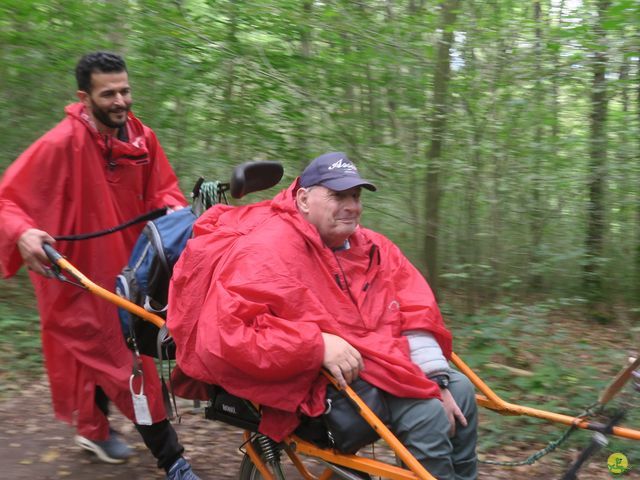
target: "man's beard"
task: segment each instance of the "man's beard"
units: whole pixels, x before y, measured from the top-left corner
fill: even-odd
[[[130,109],[130,106],[127,106],[120,109],[116,109],[106,110],[100,108],[91,100],[92,108],[92,114],[96,120],[97,120],[107,127],[110,128],[118,128],[123,126],[127,123],[128,115],[126,115],[122,121],[114,121],[109,117],[109,113],[125,112],[128,113]]]

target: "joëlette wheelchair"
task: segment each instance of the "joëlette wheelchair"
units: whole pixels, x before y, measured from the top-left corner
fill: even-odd
[[[223,421],[244,430],[244,456],[240,465],[239,480],[280,480],[286,478],[281,460],[283,451],[288,456],[297,473],[296,478],[324,480],[339,478],[350,480],[362,480],[372,476],[401,480],[418,479],[425,480],[434,479],[350,387],[342,388],[328,373],[323,371],[329,380],[350,399],[355,411],[377,432],[395,454],[396,462],[388,462],[360,454],[346,454],[325,446],[321,446],[294,434],[279,443],[257,432],[260,413],[260,407],[246,400],[231,396],[226,397],[246,408],[229,416],[219,415],[213,410],[215,398],[211,399],[205,411],[205,418]],[[577,428],[585,429],[634,440],[640,440],[640,430],[590,421],[583,415],[574,417],[507,402],[501,399],[455,352],[451,358],[455,366],[472,381],[478,391],[476,398],[479,405],[504,415],[532,417]],[[44,249],[52,264],[58,279],[68,281],[63,272],[69,274],[79,286],[156,326],[163,335],[162,342],[172,342],[167,335],[164,319],[94,283],[49,245],[44,245]],[[248,193],[268,188],[276,184],[282,175],[281,166],[279,173],[263,162],[251,162],[235,168],[230,184],[224,184],[234,198],[240,198]],[[597,403],[602,406],[611,400],[623,387],[640,364],[640,359],[635,359],[619,373],[600,396]],[[303,461],[303,457],[312,458],[320,462],[323,467],[321,474],[313,473]],[[586,455],[572,466],[574,473],[586,459]],[[220,387],[211,387],[212,398],[220,391]],[[569,473],[563,478],[577,478]]]

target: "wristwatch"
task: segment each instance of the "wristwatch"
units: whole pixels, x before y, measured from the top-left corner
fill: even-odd
[[[448,389],[449,383],[449,376],[445,374],[440,374],[429,377],[431,381],[433,381],[442,389]]]

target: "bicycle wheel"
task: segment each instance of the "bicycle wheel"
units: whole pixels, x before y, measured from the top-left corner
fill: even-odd
[[[259,435],[251,441],[253,446],[260,455],[265,464],[269,469],[273,476],[278,480],[284,480],[286,479],[281,462],[281,449],[276,443],[264,436]],[[263,476],[246,452],[241,462],[238,480],[262,480]]]

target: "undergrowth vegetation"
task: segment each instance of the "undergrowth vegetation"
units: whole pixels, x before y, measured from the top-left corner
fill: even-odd
[[[615,323],[604,326],[587,321],[575,316],[578,309],[552,303],[543,304],[499,306],[485,312],[469,316],[457,316],[451,312],[447,315],[449,324],[454,333],[454,350],[502,399],[513,403],[577,417],[597,401],[601,393],[636,352],[639,327],[633,327],[631,320],[618,319]],[[504,451],[509,460],[523,460],[552,441],[557,441],[569,427],[527,417],[502,416],[482,408],[480,427],[479,453]],[[628,385],[608,403],[602,415],[591,417],[591,421],[608,422],[607,416],[622,410],[625,415],[621,424],[638,429],[640,425],[640,414],[633,409],[640,403],[640,395]],[[637,462],[640,458],[640,447],[635,441],[610,437],[604,453],[622,452]],[[558,450],[582,449],[589,443],[592,433],[578,428]]]
[[[0,398],[5,395],[20,388],[20,385],[43,373],[39,318],[35,305],[35,299],[25,273],[20,273],[16,278],[6,281],[2,281],[2,287],[0,291]]]

